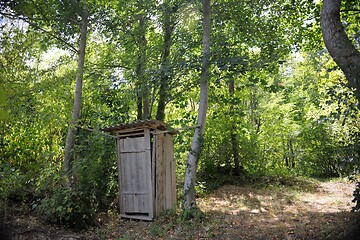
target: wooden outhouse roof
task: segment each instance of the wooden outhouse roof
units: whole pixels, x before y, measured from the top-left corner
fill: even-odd
[[[138,121],[112,126],[106,127],[102,129],[103,131],[108,132],[122,132],[127,131],[125,132],[134,131],[145,129],[149,129],[160,130],[165,131],[169,129],[169,126],[165,123],[161,121],[157,120],[141,120],[143,121]]]

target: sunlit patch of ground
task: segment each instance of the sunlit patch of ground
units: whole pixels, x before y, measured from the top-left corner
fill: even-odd
[[[302,188],[292,185],[283,185],[269,186],[266,188],[254,186],[224,186],[214,192],[205,198],[199,199],[199,205],[201,209],[219,220],[218,227],[215,231],[220,239],[342,239],[344,230],[351,216],[350,212],[352,204],[352,193],[354,188],[354,184],[346,181],[339,181],[321,182],[321,181],[308,182],[309,185]]]

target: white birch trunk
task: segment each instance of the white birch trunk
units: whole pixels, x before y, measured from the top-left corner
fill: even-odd
[[[71,175],[72,165],[72,152],[75,142],[75,136],[76,130],[74,125],[80,117],[81,106],[82,100],[82,92],[83,76],[84,68],[85,54],[87,35],[87,31],[88,19],[89,15],[87,7],[86,0],[84,0],[83,10],[82,17],[80,33],[80,37],[78,55],[78,63],[76,73],[76,83],[74,97],[74,104],[72,112],[72,119],[70,123],[66,140],[65,148],[64,153],[64,164],[63,169],[64,173],[68,180],[68,185],[69,183],[71,187],[72,179]]]
[[[188,156],[188,161],[185,175],[184,190],[184,204],[183,206],[186,211],[192,208],[196,208],[195,192],[196,176],[197,168],[201,150],[203,141],[203,137],[205,128],[206,116],[208,105],[208,83],[209,77],[210,55],[210,21],[211,17],[210,4],[210,0],[203,0],[203,53],[202,66],[200,80],[200,102],[199,106],[197,124],[198,128],[196,128],[194,134],[192,142]]]

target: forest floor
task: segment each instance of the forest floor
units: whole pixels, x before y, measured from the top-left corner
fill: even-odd
[[[115,213],[99,214],[97,226],[82,232],[73,232],[54,225],[48,225],[30,214],[16,214],[8,217],[4,226],[8,228],[8,238],[13,239],[61,239],[65,240],[82,239],[188,239],[261,239],[265,240],[282,239],[343,239],[345,233],[354,220],[360,219],[360,213],[351,213],[354,183],[342,179],[324,180],[304,179],[289,179],[279,182],[268,182],[239,185],[225,185],[209,193],[204,193],[197,199],[198,205],[202,212],[192,219],[186,219],[178,213],[172,212],[165,213],[152,222],[122,219]]]

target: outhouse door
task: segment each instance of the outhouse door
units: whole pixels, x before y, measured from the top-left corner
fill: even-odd
[[[154,215],[152,179],[152,171],[151,152],[149,131],[145,130],[143,135],[123,138],[119,138],[117,141],[117,148],[119,159],[119,163],[118,161],[120,171],[119,174],[120,202],[120,213],[123,217],[140,219],[151,220]]]

